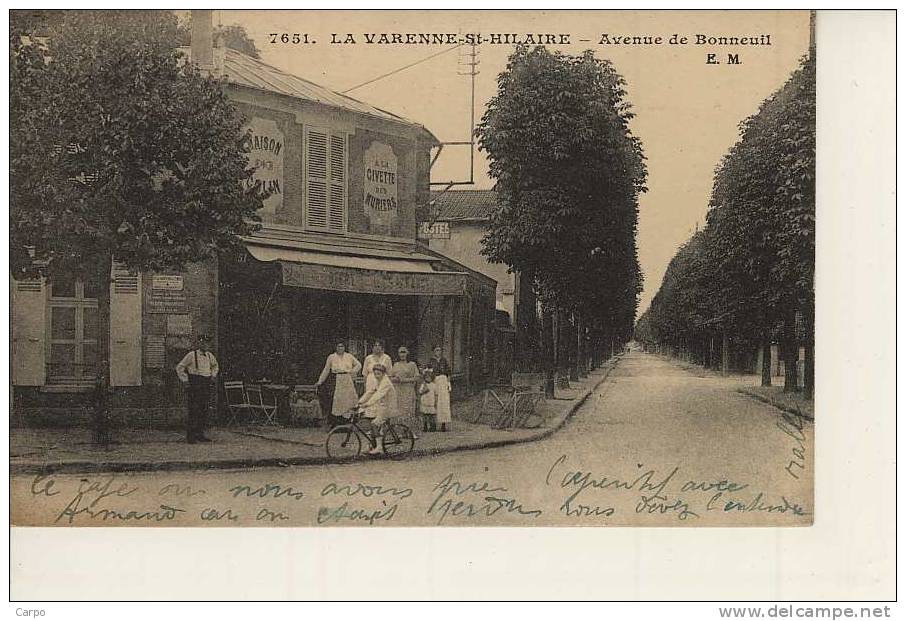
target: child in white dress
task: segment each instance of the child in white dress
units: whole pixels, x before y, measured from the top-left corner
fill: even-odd
[[[437,387],[434,381],[434,374],[432,368],[425,368],[423,380],[418,389],[419,397],[419,410],[423,418],[423,432],[436,431],[436,419],[438,399]]]

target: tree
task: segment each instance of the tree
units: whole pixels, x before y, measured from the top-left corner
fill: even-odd
[[[501,207],[491,215],[488,232],[483,241],[483,252],[491,261],[504,263],[521,274],[522,282],[532,285],[548,314],[564,312],[577,315],[591,328],[623,338],[630,334],[641,284],[636,248],[638,195],[645,190],[646,168],[641,144],[628,127],[633,115],[626,99],[625,82],[609,61],[596,59],[590,51],[574,57],[540,48],[519,47],[510,57],[506,68],[498,77],[498,94],[490,101],[477,130],[480,148],[487,152]]]
[[[779,333],[787,372],[784,390],[797,389],[796,366],[800,341],[806,344],[806,391],[811,392],[814,301],[815,208],[815,60],[813,51],[780,89],[762,103],[757,113],[740,124],[740,138],[722,160],[715,175],[706,228],[677,253],[651,306],[636,329],[644,338],[674,346],[696,325],[733,334],[738,345],[764,347],[765,361],[769,360],[772,337]],[[770,382],[770,376],[763,370],[763,382]]]
[[[175,16],[165,11],[66,11],[60,23],[51,26],[44,43],[18,32],[11,32],[10,186],[11,270],[15,278],[65,273],[84,278],[93,274],[98,281],[98,396],[95,403],[97,440],[106,442],[102,400],[109,391],[109,281],[114,261],[133,271],[183,269],[187,263],[205,260],[240,245],[238,237],[254,230],[261,199],[252,185],[241,119],[218,83],[182,61],[177,49]]]
[[[260,53],[254,41],[248,34],[243,26],[235,24],[224,26],[219,26],[214,29],[214,41],[220,39],[226,47],[240,52],[256,59],[260,59]],[[184,46],[190,45],[191,37],[191,23],[179,22],[178,27],[177,36],[179,45]]]

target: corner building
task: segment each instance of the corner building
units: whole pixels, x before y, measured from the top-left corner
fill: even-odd
[[[115,419],[153,425],[160,421],[177,425],[184,415],[183,395],[173,369],[198,333],[212,334],[223,380],[269,380],[290,385],[313,383],[337,340],[362,361],[371,340],[382,339],[394,360],[398,346],[406,345],[416,361],[428,360],[433,345],[441,344],[453,367],[454,397],[483,386],[490,372],[496,281],[430,249],[417,239],[418,217],[426,210],[430,194],[430,151],[439,141],[422,126],[277,69],[234,50],[210,47],[194,38],[188,57],[223,80],[225,90],[251,129],[249,162],[257,168],[254,183],[269,193],[261,212],[262,228],[246,240],[243,254],[191,265],[182,273],[128,274],[114,269],[111,285],[111,381],[116,391],[110,403]],[[14,424],[74,424],[84,421],[96,372],[96,283],[43,281],[12,282]]]

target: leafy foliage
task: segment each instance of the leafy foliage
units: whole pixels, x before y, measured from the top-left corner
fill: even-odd
[[[544,49],[520,47],[510,56],[507,67],[498,77],[498,94],[490,101],[477,131],[480,148],[487,152],[501,207],[492,215],[482,251],[492,261],[504,263],[523,274],[524,281],[531,282],[542,300],[627,333],[631,330],[641,286],[636,244],[639,193],[645,191],[646,169],[642,145],[628,127],[633,115],[626,99],[625,82],[609,61],[596,59],[590,51],[575,57]]]
[[[782,323],[790,323],[797,310],[809,318],[814,311],[815,204],[815,54],[806,57],[782,88],[762,103],[757,113],[740,124],[740,140],[731,148],[716,171],[706,228],[681,248],[669,266],[662,285],[651,306],[637,326],[636,335],[643,340],[672,344],[695,331],[726,329],[754,343]]]
[[[219,26],[214,29],[214,41],[220,39],[226,47],[240,52],[246,55],[256,59],[260,58],[260,53],[254,41],[243,27],[237,24],[233,24],[225,26]],[[191,23],[181,22],[178,25],[177,36],[179,45],[184,46],[190,45],[191,37]]]
[[[59,23],[50,25],[46,38],[22,37],[23,31],[11,30],[10,186],[11,266],[14,276],[46,269],[86,269],[107,257],[138,270],[173,269],[237,245],[237,236],[251,232],[262,199],[246,187],[251,175],[243,143],[242,120],[217,83],[181,61],[177,51],[177,22],[171,13],[154,11],[65,11]]]

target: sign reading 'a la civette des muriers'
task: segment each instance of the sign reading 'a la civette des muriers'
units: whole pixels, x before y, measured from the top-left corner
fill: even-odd
[[[247,126],[251,133],[248,138],[249,156],[249,164],[255,168],[255,172],[248,185],[258,187],[261,193],[269,195],[263,202],[262,212],[273,213],[282,206],[283,200],[284,170],[284,135],[274,120],[257,117],[253,117]]]
[[[389,225],[396,217],[398,213],[398,198],[397,179],[398,159],[389,145],[376,141],[371,143],[364,156],[364,203],[365,211],[372,225]]]

